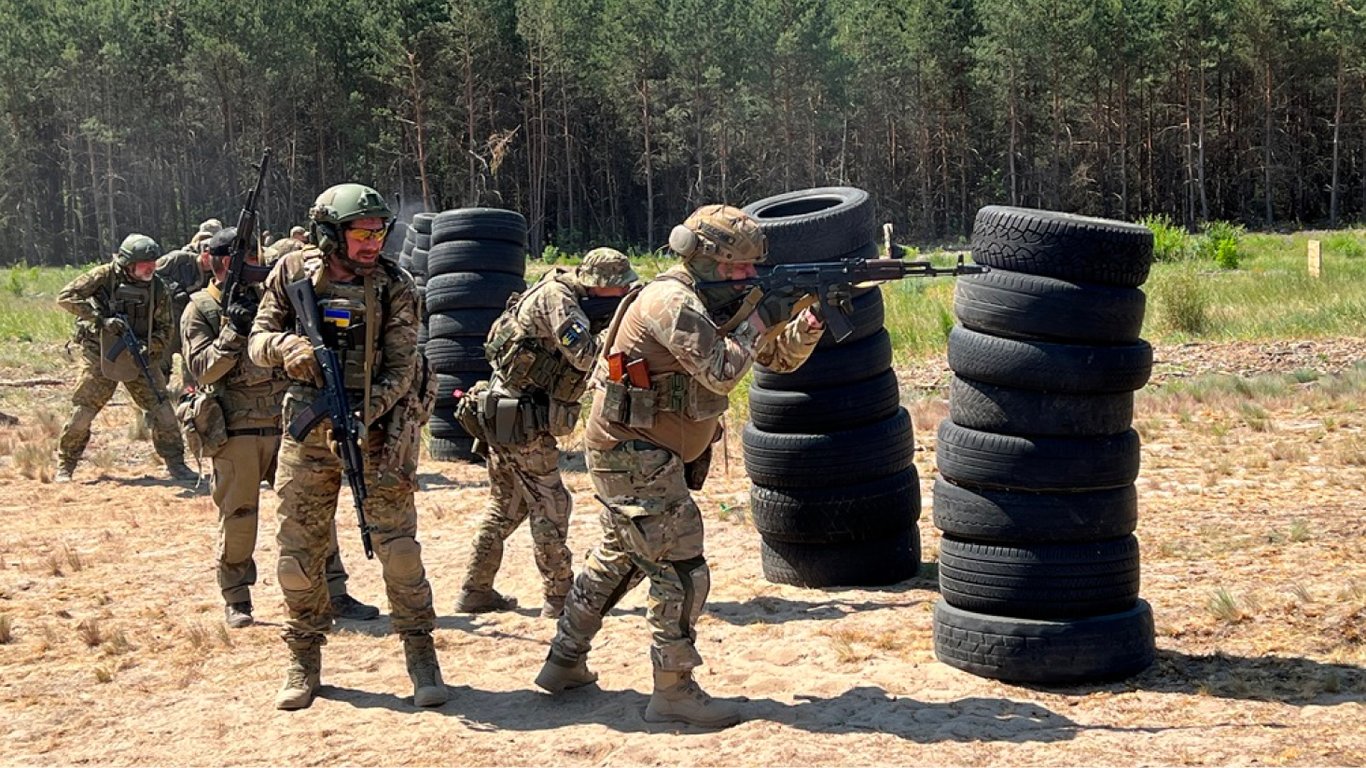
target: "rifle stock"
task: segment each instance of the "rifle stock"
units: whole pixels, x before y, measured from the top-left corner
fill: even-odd
[[[301,441],[326,417],[330,419],[337,454],[352,494],[358,526],[367,559],[373,559],[372,528],[366,521],[364,506],[368,495],[364,476],[363,429],[351,406],[346,392],[340,359],[335,351],[327,347],[321,332],[322,317],[311,281],[306,277],[285,286],[286,295],[313,349],[324,383],[321,394],[308,408],[293,419],[288,427],[291,437]]]

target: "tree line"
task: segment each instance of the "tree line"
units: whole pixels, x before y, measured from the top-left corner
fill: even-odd
[[[263,204],[263,225],[279,232],[300,221],[316,192],[339,181],[361,181],[399,198],[403,213],[480,205],[518,209],[531,225],[532,246],[659,248],[671,226],[704,201],[740,203],[801,187],[846,184],[864,187],[907,242],[963,238],[981,204],[1006,203],[1128,219],[1163,212],[1189,227],[1226,219],[1265,229],[1366,219],[1366,0],[276,0],[270,3],[221,3],[208,0],[6,0],[0,11],[0,231],[9,245],[4,260],[68,264],[102,257],[129,231],[143,231],[174,248],[206,217],[234,217],[263,147],[276,153]]]

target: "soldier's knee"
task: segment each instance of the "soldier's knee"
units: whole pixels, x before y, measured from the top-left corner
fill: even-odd
[[[306,592],[312,587],[312,583],[301,563],[294,556],[280,556],[277,567],[277,578],[282,589],[286,591],[297,592]]]
[[[68,424],[67,431],[85,432],[89,431],[94,419],[98,413],[98,409],[89,406],[79,405],[73,409]]]
[[[421,557],[421,546],[416,540],[410,537],[400,537],[389,542],[386,548],[388,553],[383,564],[383,568],[386,578],[401,583],[411,583],[420,580],[423,574],[423,567]]]

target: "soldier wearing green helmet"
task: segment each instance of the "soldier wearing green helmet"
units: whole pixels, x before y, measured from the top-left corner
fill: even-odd
[[[417,454],[415,440],[390,438],[414,433],[411,425],[427,411],[426,364],[417,352],[418,308],[416,286],[404,270],[379,257],[393,217],[383,197],[371,187],[353,183],[334,186],[321,193],[308,213],[313,245],[284,255],[268,276],[247,344],[251,363],[266,369],[282,369],[290,381],[284,396],[282,422],[287,425],[321,396],[318,363],[308,339],[297,332],[297,318],[284,289],[292,282],[310,280],[319,303],[327,345],[338,353],[349,400],[364,430],[366,518],[385,581],[393,631],[401,637],[417,706],[437,706],[448,700],[431,635],[435,625],[432,593],[422,562],[414,500]],[[289,615],[282,635],[290,652],[285,681],[274,702],[277,708],[289,710],[309,707],[320,684],[321,648],[334,618],[324,573],[342,480],[341,463],[331,447],[330,430],[321,425],[297,441],[287,430],[282,439],[276,488],[281,501],[277,511],[278,579]]]
[[[58,468],[54,482],[69,482],[91,436],[91,424],[122,382],[136,404],[151,415],[154,446],[173,478],[180,480],[193,479],[197,476],[184,462],[184,446],[169,400],[158,400],[158,393],[164,395],[167,382],[155,364],[149,371],[158,389],[154,391],[127,351],[111,360],[106,352],[114,348],[123,331],[130,328],[150,360],[157,359],[169,342],[173,328],[169,289],[153,272],[162,250],[150,236],[132,233],[125,238],[109,263],[98,266],[67,284],[57,296],[58,305],[78,318],[72,341],[80,348],[83,366],[72,396],[73,410],[62,431],[58,446]]]
[[[461,417],[485,443],[491,496],[474,538],[469,563],[455,611],[471,613],[511,609],[517,602],[495,591],[494,580],[501,564],[504,542],[529,516],[536,564],[541,573],[544,597],[540,616],[550,619],[559,617],[572,582],[572,558],[566,543],[572,500],[560,476],[557,437],[569,434],[576,424],[588,374],[599,352],[598,333],[604,328],[613,308],[638,279],[625,255],[608,247],[591,250],[576,270],[558,268],[545,273],[535,285],[513,300],[491,327],[485,352],[494,370],[490,382],[477,384],[461,401]],[[592,312],[584,307],[595,301]]]

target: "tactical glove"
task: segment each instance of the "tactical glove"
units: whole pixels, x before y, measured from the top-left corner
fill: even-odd
[[[320,369],[310,342],[301,335],[287,335],[281,341],[279,347],[282,357],[283,368],[291,379],[321,387],[323,383]]]
[[[235,331],[241,335],[249,334],[256,312],[256,306],[240,302],[233,302],[224,310],[224,314]]]
[[[101,327],[106,331],[115,336],[121,335],[126,331],[128,327],[126,323],[122,318],[116,316],[112,316],[101,319]]]

